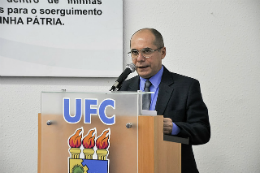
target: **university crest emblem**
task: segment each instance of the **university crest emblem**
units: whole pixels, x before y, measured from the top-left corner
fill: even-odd
[[[110,135],[110,130],[109,128],[103,131],[100,136],[97,136],[97,132],[96,128],[90,129],[87,134],[83,137],[84,130],[82,126],[81,128],[77,129],[74,134],[69,137],[68,141],[70,157],[68,159],[68,172],[71,173],[109,173],[109,159],[107,159],[109,152],[110,143],[109,140],[111,133]]]

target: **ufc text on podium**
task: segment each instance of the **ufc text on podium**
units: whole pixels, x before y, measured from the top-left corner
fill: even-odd
[[[181,143],[188,144],[189,139],[165,135],[163,133],[163,115],[153,116],[141,115],[141,108],[140,104],[143,93],[133,92],[117,92],[97,93],[75,92],[41,92],[41,112],[38,116],[38,173],[82,173],[107,173],[181,173]]]

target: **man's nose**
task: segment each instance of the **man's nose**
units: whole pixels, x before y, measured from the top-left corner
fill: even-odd
[[[139,52],[138,56],[137,57],[137,61],[144,61],[145,59],[145,58],[142,53],[143,52]]]

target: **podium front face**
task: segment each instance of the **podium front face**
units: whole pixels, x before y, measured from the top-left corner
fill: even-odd
[[[38,172],[43,173],[58,172],[81,173],[108,172],[112,173],[133,172],[138,172],[138,153],[137,149],[138,145],[138,119],[139,109],[138,100],[140,99],[138,93],[92,93],[52,92],[42,92],[42,107],[39,121]]]

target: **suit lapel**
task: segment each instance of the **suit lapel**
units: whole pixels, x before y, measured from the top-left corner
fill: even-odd
[[[130,83],[128,87],[128,91],[135,91],[139,90],[140,77],[139,76],[135,76],[137,77],[134,77],[132,82],[131,85]]]
[[[171,74],[164,66],[164,70],[160,85],[159,86],[159,91],[155,109],[156,109],[158,115],[163,115],[166,107],[174,89],[174,82]]]
[[[156,109],[158,115],[163,115],[166,107],[174,89],[174,81],[170,72],[164,67],[164,70],[160,85],[159,86],[159,91],[157,100],[155,109]],[[140,77],[139,76],[135,76],[129,85],[127,91],[135,91],[139,90]]]

